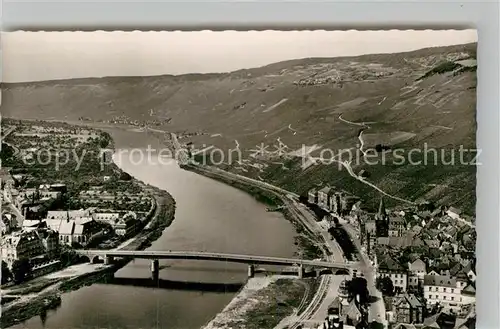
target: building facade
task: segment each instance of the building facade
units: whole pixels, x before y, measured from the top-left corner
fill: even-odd
[[[406,269],[399,264],[388,256],[387,256],[382,260],[380,261],[378,266],[377,277],[383,278],[387,277],[390,278],[393,284],[395,292],[398,293],[407,292],[407,287],[408,277]]]
[[[331,196],[333,192],[332,188],[328,187],[325,187],[318,191],[318,206],[325,209],[329,209],[330,200],[330,196]]]
[[[10,269],[16,260],[25,259],[30,259],[45,254],[45,249],[41,240],[37,233],[33,231],[31,232],[22,231],[20,232],[15,232],[2,238],[1,244],[2,258],[7,264]]]
[[[316,189],[314,188],[308,191],[308,202],[311,204],[317,204],[318,200],[318,193]]]
[[[418,324],[423,323],[425,314],[425,307],[423,303],[414,295],[409,295],[405,294],[399,298],[397,298],[394,304],[395,312],[395,322],[397,323]]]
[[[408,284],[409,288],[414,289],[422,288],[423,286],[424,281],[424,277],[427,273],[426,265],[425,262],[420,259],[416,259],[415,261],[408,263],[409,274],[408,279]]]
[[[438,303],[446,309],[450,309],[458,312],[460,309],[463,302],[461,294],[461,284],[456,279],[449,276],[437,275],[424,275],[424,297],[427,302],[427,306],[431,307]]]

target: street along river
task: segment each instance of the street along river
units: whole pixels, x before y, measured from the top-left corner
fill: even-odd
[[[106,283],[97,283],[62,295],[62,302],[59,308],[48,313],[44,321],[38,316],[11,328],[85,329],[106,328],[148,328],[193,329],[202,327],[229,303],[236,293],[234,287],[245,282],[247,278],[247,265],[221,262],[168,260],[160,261],[160,279],[167,280],[162,288],[138,287],[139,282],[148,283],[151,276],[149,260],[135,260],[115,273],[116,280]],[[296,250],[294,243],[295,232],[293,226],[278,212],[267,212],[266,207],[247,194],[227,185],[179,168],[173,160],[160,164],[153,153],[149,162],[146,156],[141,162],[141,154],[137,151],[129,156],[124,153],[115,160],[122,169],[138,179],[166,190],[175,198],[177,207],[174,222],[148,250],[188,250],[235,253],[282,257],[293,257]],[[143,133],[119,130],[110,131],[114,139],[117,150],[139,147],[145,148],[149,143],[154,148],[158,147],[158,141]],[[198,283],[189,285],[187,290],[185,282]],[[225,289],[223,284],[232,284]]]

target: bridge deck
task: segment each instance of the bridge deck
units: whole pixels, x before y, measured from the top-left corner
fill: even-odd
[[[88,256],[92,258],[96,256],[105,257],[111,257],[124,258],[126,257],[148,259],[172,259],[224,261],[237,263],[271,265],[302,265],[326,268],[334,268],[338,269],[343,268],[351,268],[352,264],[342,263],[335,263],[323,261],[295,259],[291,258],[285,258],[262,256],[234,254],[205,252],[187,251],[142,251],[98,250],[76,250],[77,253]]]

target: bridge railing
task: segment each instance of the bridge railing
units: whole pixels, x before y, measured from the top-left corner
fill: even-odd
[[[198,257],[206,260],[209,259],[224,261],[225,260],[257,263],[273,263],[292,264],[322,267],[330,267],[351,268],[356,264],[344,263],[335,263],[323,261],[319,261],[299,259],[272,257],[268,256],[246,255],[219,253],[215,253],[191,251],[123,251],[117,250],[113,251],[107,250],[77,250],[76,252],[89,257],[92,258],[96,256],[105,257],[123,257],[152,258],[150,259],[167,257],[178,258],[183,258],[190,259]]]

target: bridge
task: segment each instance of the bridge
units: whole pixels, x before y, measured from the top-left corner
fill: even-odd
[[[330,262],[318,260],[309,260],[250,255],[192,251],[136,251],[114,250],[75,250],[78,254],[86,257],[93,263],[100,258],[104,259],[105,264],[111,264],[115,258],[148,259],[152,259],[151,269],[152,273],[157,276],[159,271],[159,259],[203,260],[208,261],[219,261],[248,264],[248,276],[253,278],[255,271],[255,265],[267,265],[298,266],[298,273],[299,277],[303,277],[304,273],[304,266],[335,271],[342,270],[351,270],[355,264],[351,264],[340,262]]]
[[[2,141],[12,133],[17,128],[14,126],[7,129],[8,130],[3,130],[2,128],[1,132],[0,137]]]

